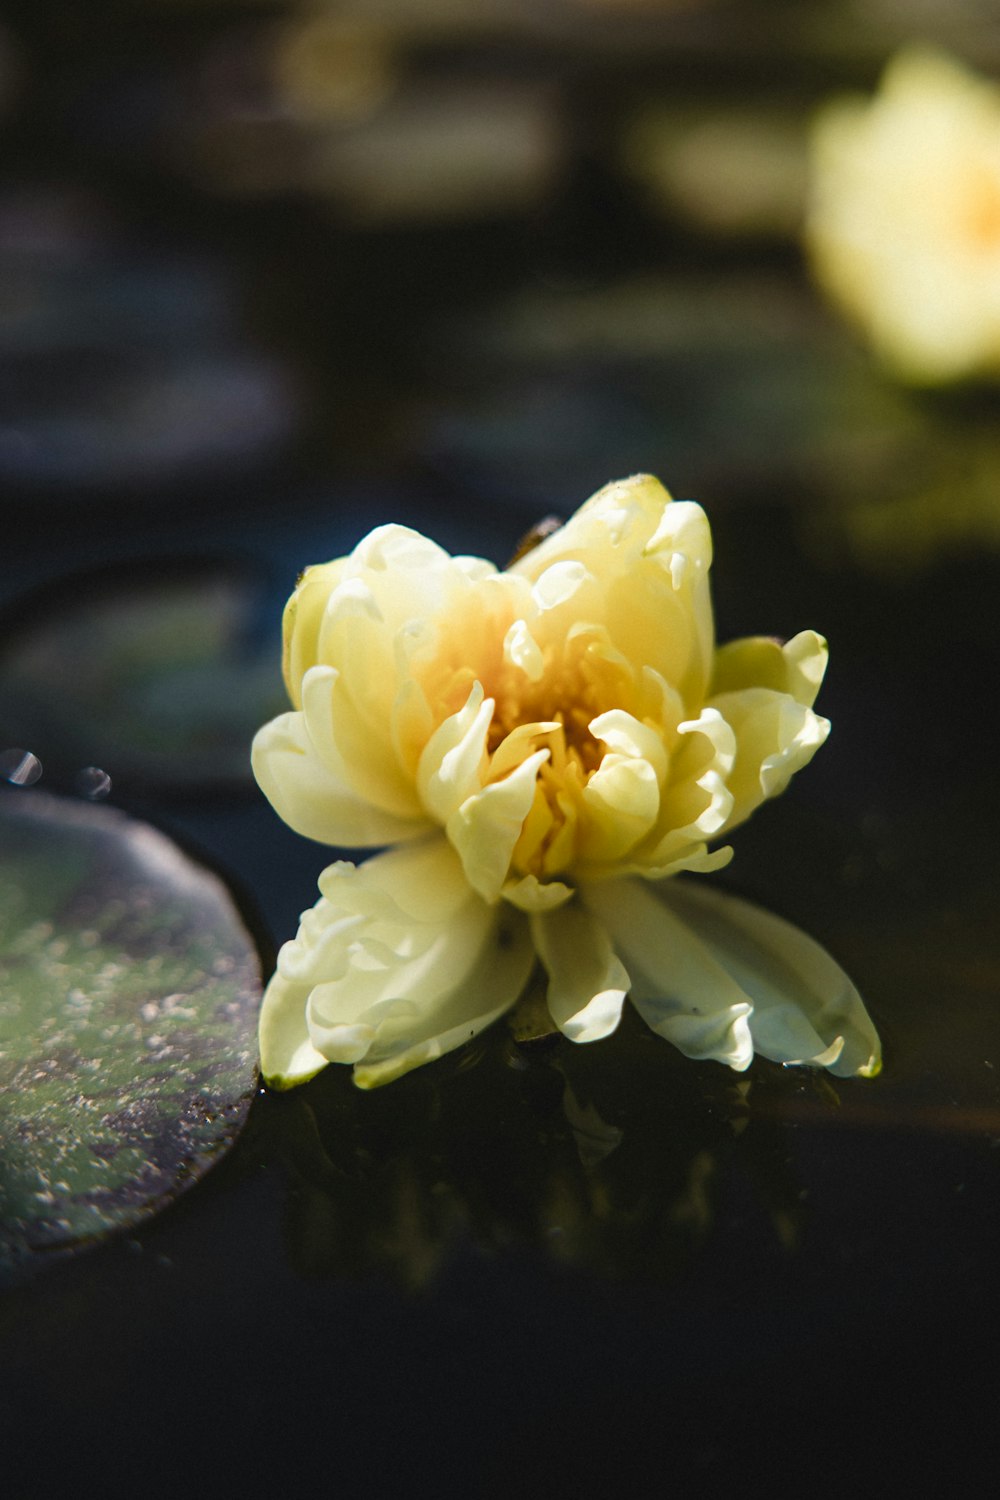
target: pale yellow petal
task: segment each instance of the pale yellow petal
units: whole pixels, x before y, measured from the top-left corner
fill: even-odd
[[[739,691],[752,687],[762,687],[790,695],[801,705],[812,707],[825,674],[828,658],[827,642],[813,630],[801,632],[784,645],[768,637],[751,637],[734,640],[716,649],[711,689],[712,696]]]
[[[580,859],[594,863],[609,863],[619,860],[648,834],[655,824],[660,804],[660,790],[655,771],[647,761],[613,754],[605,756],[582,790],[581,801],[586,815],[578,846]]]
[[[547,1005],[554,1022],[571,1041],[582,1043],[596,1041],[610,1034],[618,1026],[625,997],[630,985],[629,976],[613,949],[604,926],[587,907],[577,901],[531,917],[531,928],[535,947],[548,974]]]
[[[448,820],[446,827],[447,836],[461,858],[469,884],[488,902],[496,901],[508,875],[512,853],[534,799],[536,779],[541,766],[549,757],[549,750],[543,749],[530,756],[505,779],[490,784],[467,799]]]
[[[629,758],[645,760],[650,766],[658,782],[662,782],[667,773],[669,760],[662,736],[652,725],[643,722],[621,708],[602,713],[591,721],[588,727],[593,736],[608,746],[609,750]]]
[[[281,974],[274,974],[265,991],[259,1023],[259,1039],[262,1075],[269,1086],[281,1090],[289,1089],[308,1080],[326,1066],[328,1059],[313,1048],[306,1023],[305,1009],[308,992],[307,987],[287,981]]]
[[[303,713],[289,712],[266,724],[254,738],[251,759],[256,781],[281,818],[295,831],[319,842],[344,847],[366,847],[413,839],[428,831],[427,819],[405,819],[386,812],[359,798],[322,759],[309,735]]]
[[[283,947],[265,1008],[261,1034],[266,1076],[278,1086],[290,1086],[330,1061],[358,1064],[357,1080],[364,1088],[387,1080],[460,1044],[515,1003],[535,961],[526,917],[505,903],[490,908],[468,887],[458,857],[442,836],[379,855],[359,867],[340,861],[321,876],[322,899],[304,916],[296,939]]]
[[[678,881],[664,892],[664,899],[711,950],[754,1003],[750,1024],[755,1050],[780,1063],[821,1065],[839,1076],[874,1076],[882,1065],[879,1038],[855,985],[831,956],[809,935],[766,910],[699,882]]]
[[[735,733],[737,746],[735,763],[727,781],[734,803],[722,831],[727,832],[743,821],[765,800],[783,791],[794,773],[809,762],[828,736],[830,723],[787,694],[764,688],[749,688],[738,692],[717,695],[711,706],[724,717]]]
[[[673,911],[662,897],[673,881],[653,886],[644,881],[620,880],[585,886],[582,895],[587,905],[604,924],[632,979],[631,999],[647,1024],[689,1057],[720,1060],[736,1070],[744,1070],[752,1060],[753,1050],[749,1020],[754,1006],[746,993],[725,969],[715,955]]]
[[[317,666],[307,671],[302,681],[302,710],[309,739],[320,758],[333,774],[361,800],[387,814],[406,821],[424,822],[426,815],[412,783],[395,757],[391,741],[384,737],[370,747],[367,754],[358,756],[356,746],[368,739],[364,725],[360,723],[337,668]]]
[[[541,881],[533,873],[520,878],[507,880],[501,891],[502,898],[519,909],[528,913],[550,911],[572,899],[575,893],[574,888],[557,880]]]
[[[417,775],[417,783],[421,800],[429,815],[444,824],[470,796],[481,788],[487,765],[487,739],[494,709],[493,700],[484,698],[483,687],[475,681],[462,709],[445,720],[430,737],[420,759]]]
[[[330,594],[342,577],[348,559],[342,558],[328,563],[309,567],[302,574],[294,591],[285,607],[282,624],[283,636],[283,674],[287,690],[294,706],[301,708],[301,682],[306,671],[318,662],[318,643],[322,621]]]
[[[531,682],[537,683],[542,679],[545,669],[545,663],[542,651],[524,619],[518,619],[509,627],[503,642],[503,651],[504,659],[524,673]]]

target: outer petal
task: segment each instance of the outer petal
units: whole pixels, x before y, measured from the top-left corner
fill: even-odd
[[[317,649],[323,617],[330,594],[340,581],[348,560],[342,557],[331,562],[306,568],[285,607],[282,622],[283,644],[283,675],[290,698],[296,708],[301,707],[301,681],[306,671],[318,662]]]
[[[255,736],[251,757],[256,780],[281,818],[295,831],[318,842],[347,847],[374,846],[411,839],[427,832],[428,822],[416,819],[405,819],[375,807],[360,798],[321,757],[309,734],[303,713],[289,712],[266,724]]]
[[[401,820],[420,823],[424,822],[424,813],[414,787],[403,775],[383,732],[377,745],[361,726],[337,669],[320,665],[306,671],[301,684],[302,709],[309,738],[321,759],[337,778],[362,801]]]
[[[676,882],[666,897],[677,913],[712,950],[753,1001],[754,1009],[750,1023],[755,1049],[776,1062],[821,1064],[840,1076],[875,1076],[882,1066],[879,1037],[855,986],[841,967],[817,942],[792,924],[740,898],[691,882]]]
[[[532,916],[531,927],[536,949],[549,975],[547,998],[548,1009],[557,1026],[572,1041],[582,1043],[598,1040],[608,1035],[617,1027],[630,981],[628,974],[613,950],[605,928],[578,900],[557,909]]]
[[[309,991],[308,986],[285,979],[279,972],[270,981],[264,994],[259,1025],[259,1039],[262,1074],[271,1087],[284,1090],[306,1081],[326,1066],[328,1060],[312,1046],[306,1022],[306,1003]]]
[[[459,860],[442,837],[375,857],[360,868],[341,862],[321,876],[322,901],[304,918],[295,942],[284,946],[262,1043],[265,1078],[284,1087],[317,1070],[321,1060],[356,1063],[356,1080],[363,1088],[382,1083],[461,1044],[515,1003],[535,961],[526,918],[507,905],[490,908],[467,886]]]
[[[628,879],[587,886],[583,893],[587,905],[605,923],[617,952],[622,956],[632,979],[631,999],[648,1025],[690,1057],[715,1059],[743,1071],[752,1060],[753,1052],[749,1020],[753,1007],[749,997],[687,925],[674,914],[664,896],[672,881],[654,887],[646,882]]]
[[[710,704],[727,720],[735,733],[737,747],[735,764],[727,782],[733,799],[732,809],[719,832],[728,832],[748,817],[764,800],[776,796],[785,789],[794,773],[806,765],[828,737],[830,724],[790,695],[765,688],[748,688],[738,692],[717,695]]]
[[[783,645],[769,637],[750,637],[737,639],[718,648],[715,653],[711,690],[713,696],[754,687],[762,687],[790,695],[801,705],[812,707],[825,674],[829,654],[825,639],[813,631],[806,629]]]
[[[663,882],[655,887],[627,881],[586,888],[585,901],[605,919],[618,952],[622,954],[633,977],[633,999],[647,1023],[690,1055],[715,1057],[738,1069],[747,1067],[754,1049],[781,1063],[822,1065],[840,1076],[874,1076],[880,1069],[879,1039],[855,987],[829,954],[799,929],[747,902],[692,882]]]

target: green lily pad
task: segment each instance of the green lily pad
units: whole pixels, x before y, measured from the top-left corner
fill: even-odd
[[[225,886],[158,831],[113,809],[13,790],[0,794],[0,1232],[0,1279],[8,1279],[43,1257],[132,1224],[194,1183],[231,1146],[251,1104],[256,1082],[256,1028],[261,989],[259,954]]]

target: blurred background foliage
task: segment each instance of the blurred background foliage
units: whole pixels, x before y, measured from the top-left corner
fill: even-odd
[[[917,37],[986,74],[1000,70],[1000,36],[989,0],[621,0],[343,0],[108,0],[98,8],[11,0],[0,28],[0,474],[11,531],[43,505],[87,534],[131,532],[183,507],[200,525],[249,505],[261,521],[326,507],[344,514],[344,486],[391,481],[487,508],[566,510],[611,475],[646,467],[716,507],[763,495],[797,510],[803,536],[818,554],[897,571],[994,541],[1000,461],[990,383],[977,379],[948,394],[908,390],[816,291],[800,241],[811,191],[810,127],[817,111],[846,91],[871,94],[894,51]]]

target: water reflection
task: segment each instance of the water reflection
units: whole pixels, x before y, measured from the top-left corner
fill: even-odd
[[[774,1256],[795,1248],[803,1228],[804,1194],[782,1141],[786,1127],[776,1114],[751,1116],[752,1093],[813,1090],[812,1080],[764,1066],[752,1082],[714,1065],[696,1066],[667,1049],[633,1017],[628,1017],[613,1040],[600,1048],[576,1047],[560,1039],[518,1045],[502,1025],[484,1036],[478,1047],[404,1078],[388,1089],[362,1095],[340,1070],[330,1069],[302,1089],[261,1101],[287,1171],[286,1229],[291,1259],[302,1275],[370,1277],[374,1270],[413,1289],[424,1288],[461,1251],[525,1253],[615,1279],[673,1280],[714,1232],[720,1211],[747,1213]]]
[[[39,780],[43,772],[42,762],[34,753],[17,747],[11,747],[0,751],[0,777],[13,786],[27,787],[32,785]]]
[[[81,769],[75,779],[75,787],[80,794],[90,800],[101,800],[109,795],[112,787],[112,782],[110,776],[98,767],[89,766]]]

